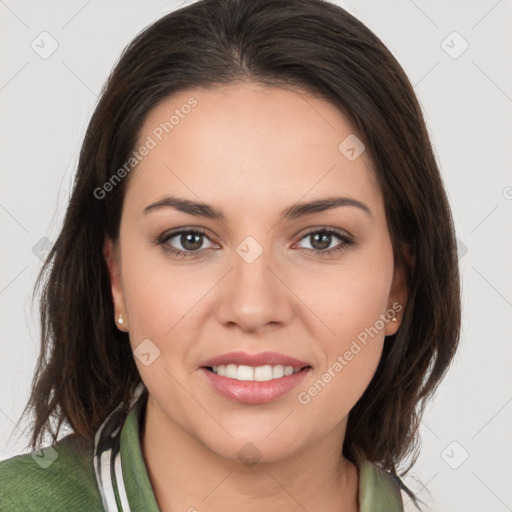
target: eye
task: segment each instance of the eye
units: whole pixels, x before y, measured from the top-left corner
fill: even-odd
[[[204,250],[203,244],[205,239],[211,242],[204,231],[196,229],[194,230],[188,229],[186,230],[180,230],[169,233],[162,234],[155,242],[158,245],[162,245],[165,251],[173,255],[182,257],[195,256],[203,250]]]
[[[311,248],[307,248],[305,249],[312,252],[315,254],[322,256],[330,255],[347,248],[355,243],[353,240],[343,233],[329,228],[325,228],[307,232],[300,240],[310,240]],[[333,242],[337,239],[342,242],[337,244],[332,247]]]
[[[174,256],[185,258],[186,257],[195,257],[200,256],[205,249],[212,248],[212,244],[208,247],[203,247],[204,241],[206,240],[215,245],[202,229],[182,229],[164,233],[157,238],[154,243],[163,247],[164,251]],[[354,244],[354,241],[345,234],[336,230],[329,228],[321,228],[309,232],[302,236],[300,240],[309,240],[312,248],[302,248],[307,251],[323,257],[331,255],[345,249]],[[336,238],[338,242],[336,245]]]

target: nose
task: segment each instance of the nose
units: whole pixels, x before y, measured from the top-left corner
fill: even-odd
[[[227,326],[237,326],[245,332],[267,331],[271,325],[275,328],[289,323],[293,313],[293,294],[288,286],[282,268],[271,250],[265,249],[253,240],[249,239],[246,244],[242,243],[233,255],[232,262],[232,269],[218,288],[217,315],[219,322]]]

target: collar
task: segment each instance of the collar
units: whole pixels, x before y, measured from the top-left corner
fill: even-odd
[[[106,512],[160,512],[149,478],[140,445],[140,431],[145,411],[146,400],[139,396],[145,388],[140,384],[134,395],[134,400],[124,422],[121,427],[118,419],[117,427],[108,429],[109,419],[122,414],[117,408],[98,430],[95,440],[95,470]],[[398,478],[368,460],[364,460],[358,468],[359,476],[359,512],[403,512],[403,503],[400,490],[401,485]]]

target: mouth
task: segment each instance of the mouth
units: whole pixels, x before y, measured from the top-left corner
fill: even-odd
[[[202,362],[200,367],[201,373],[211,388],[224,397],[236,402],[247,404],[263,404],[271,402],[287,395],[310,375],[313,367],[309,361],[299,359],[293,356],[272,351],[253,353],[245,351],[235,351],[216,356]]]
[[[312,371],[312,366],[297,367],[280,365],[267,365],[255,367],[231,364],[214,366],[205,366],[200,368],[202,374],[205,378],[205,382],[216,392],[223,397],[235,402],[254,405],[269,403],[285,397],[302,383]]]
[[[311,368],[309,365],[297,367],[281,365],[266,365],[254,367],[245,365],[227,364],[228,365],[209,366],[203,367],[207,370],[219,376],[241,381],[252,381],[261,382],[274,380],[283,378]]]

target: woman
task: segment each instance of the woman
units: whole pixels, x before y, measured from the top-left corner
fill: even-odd
[[[425,403],[445,374],[457,348],[460,324],[459,280],[454,231],[450,210],[418,101],[402,68],[372,32],[340,7],[320,0],[203,0],[166,15],[136,37],[113,70],[91,120],[81,152],[75,184],[62,230],[37,281],[45,280],[41,303],[42,345],[28,410],[35,411],[31,452],[0,462],[0,502],[6,510],[285,510],[402,511],[404,495],[416,500],[397,474],[398,465],[417,448],[417,431]],[[53,445],[39,449],[45,431],[53,435]],[[68,424],[73,433],[57,441],[61,425]]]

